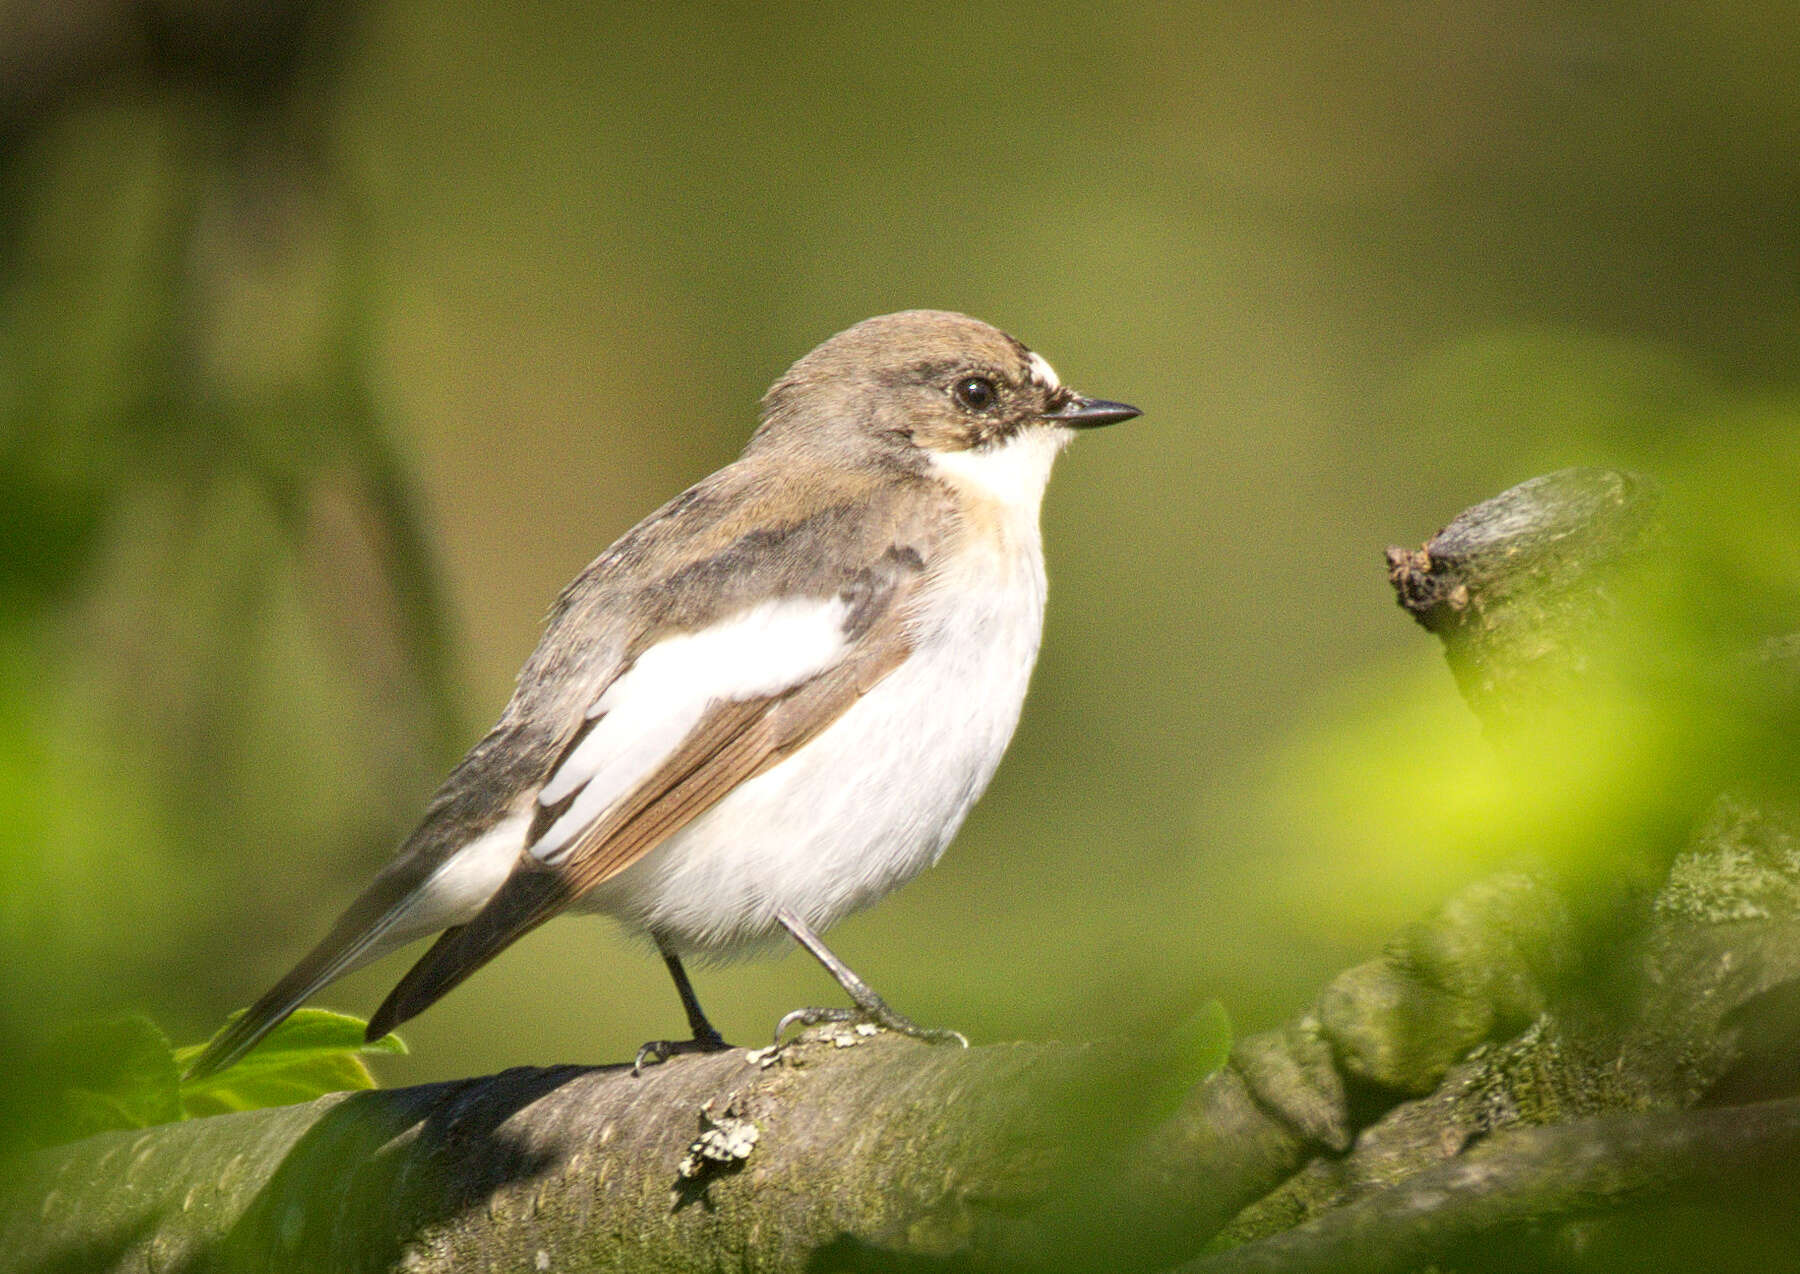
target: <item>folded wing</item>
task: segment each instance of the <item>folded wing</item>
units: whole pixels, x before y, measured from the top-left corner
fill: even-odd
[[[543,789],[525,851],[510,876],[474,920],[446,931],[379,1008],[367,1028],[372,1040],[425,1009],[516,940],[598,884],[626,869],[746,780],[770,768],[828,726],[910,653],[904,623],[908,599],[921,577],[916,554],[888,555],[876,580],[864,579],[854,594],[765,602],[708,628],[671,635],[645,649],[590,708],[584,730],[571,741]]]

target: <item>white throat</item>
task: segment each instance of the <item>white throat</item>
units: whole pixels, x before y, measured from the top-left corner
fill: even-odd
[[[1012,514],[1036,521],[1055,459],[1073,437],[1072,429],[1034,424],[996,446],[952,452],[934,452],[930,460],[934,473],[999,503]]]

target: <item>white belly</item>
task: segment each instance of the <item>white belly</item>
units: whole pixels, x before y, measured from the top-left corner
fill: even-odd
[[[727,955],[778,933],[777,911],[791,910],[820,930],[907,882],[939,857],[988,783],[1015,728],[1040,640],[1046,586],[1035,533],[1025,551],[986,556],[933,588],[928,608],[918,618],[913,655],[796,754],[738,788],[643,859],[583,897],[578,908],[612,915],[634,929],[659,936],[681,952]]]

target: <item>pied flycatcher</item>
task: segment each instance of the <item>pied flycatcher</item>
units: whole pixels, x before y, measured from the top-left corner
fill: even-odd
[[[321,987],[405,943],[442,931],[369,1021],[371,1040],[424,1010],[522,935],[565,909],[605,913],[655,943],[676,983],[693,1038],[647,1044],[638,1059],[726,1047],[696,1000],[681,957],[733,955],[788,933],[824,964],[853,999],[854,1009],[798,1009],[780,1025],[861,1019],[925,1039],[961,1039],[953,1032],[922,1029],[894,1011],[821,943],[817,933],[903,884],[937,859],[990,779],[1014,730],[1040,642],[1046,587],[1038,514],[1053,461],[1077,430],[1131,419],[1138,409],[1073,393],[1042,358],[1000,330],[958,313],[914,310],[870,319],[832,337],[794,364],[764,397],[761,423],[741,457],[651,514],[587,567],[561,595],[498,723],[453,770],[396,856],[307,957],[209,1044],[191,1074],[227,1067]]]

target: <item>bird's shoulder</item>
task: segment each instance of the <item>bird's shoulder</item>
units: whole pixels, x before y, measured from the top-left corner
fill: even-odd
[[[697,483],[636,525],[585,569],[563,593],[551,617],[551,627],[623,624],[630,655],[669,635],[701,629],[764,602],[785,598],[830,598],[847,592],[867,605],[869,588],[881,579],[924,570],[945,550],[954,531],[953,498],[941,485],[901,467],[779,464],[753,454]]]

